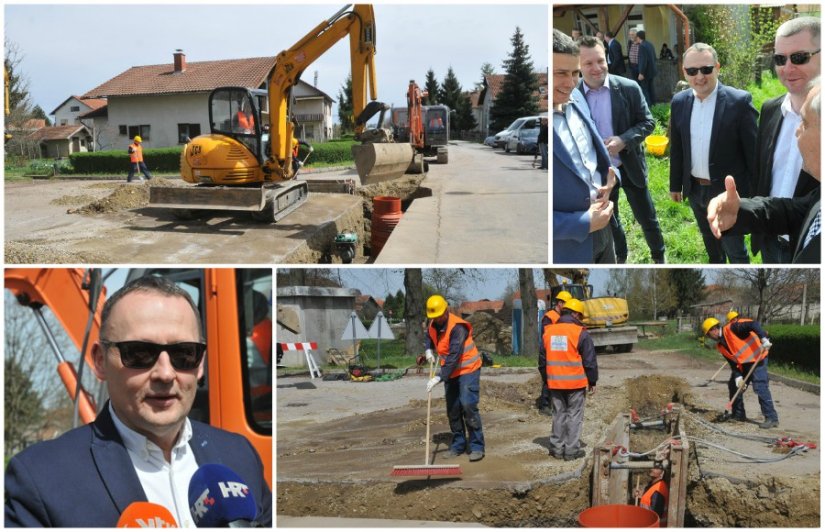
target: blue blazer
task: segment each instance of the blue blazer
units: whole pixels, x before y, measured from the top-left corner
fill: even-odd
[[[719,84],[711,132],[709,155],[709,166],[711,181],[711,193],[715,195],[724,192],[724,179],[728,174],[734,177],[737,189],[741,197],[748,197],[753,194],[750,185],[756,175],[756,163],[757,112],[753,105],[750,93]],[[691,147],[690,120],[695,96],[690,88],[676,94],[673,98],[671,105],[670,192],[682,192],[685,198],[689,197],[693,184],[691,178]]]
[[[35,444],[11,458],[5,474],[5,527],[115,527],[120,515],[131,503],[147,499],[126,449],[116,429],[106,404],[93,423],[72,430],[56,439]],[[198,464],[215,463],[225,465],[237,473],[247,484],[256,501],[260,523],[272,527],[272,494],[263,476],[263,466],[257,453],[245,437],[192,421],[193,436],[189,443]]]
[[[588,264],[593,262],[593,242],[590,233],[590,190],[587,184],[578,176],[572,159],[554,130],[553,163],[553,264]],[[589,116],[574,102],[569,103],[582,118],[587,125],[597,154],[597,171],[606,178],[610,165],[609,155],[598,132]]]

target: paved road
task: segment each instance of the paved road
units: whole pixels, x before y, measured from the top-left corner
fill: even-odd
[[[509,154],[478,144],[456,141],[449,145],[449,163],[445,165],[431,164],[427,177],[420,185],[432,190],[432,196],[414,200],[396,227],[375,263],[380,264],[546,264],[548,260],[548,171],[532,168],[532,156]]]

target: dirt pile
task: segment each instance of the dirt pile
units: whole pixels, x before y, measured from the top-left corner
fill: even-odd
[[[690,398],[690,385],[683,379],[658,375],[646,375],[626,380],[626,386],[629,403],[641,417],[645,417],[658,415],[664,406],[671,402],[684,403]]]
[[[366,186],[356,187],[355,192],[362,198],[363,210],[363,246],[366,250],[370,251],[373,205],[373,198],[379,196],[397,197],[401,199],[403,210],[409,202],[421,194],[420,184],[426,176],[425,174],[405,175],[398,179],[381,182]]]
[[[78,208],[68,210],[68,214],[90,214],[113,213],[147,206],[149,202],[149,186],[163,186],[178,187],[187,185],[179,180],[168,180],[161,177],[156,177],[149,181],[131,184],[118,184],[109,196],[94,200]],[[52,202],[66,202],[56,204],[78,204],[74,199],[83,197],[65,196]]]
[[[467,319],[473,328],[473,338],[478,348],[494,354],[499,353],[508,353],[512,351],[512,327],[507,325],[501,320],[486,312],[475,312]]]
[[[103,254],[73,252],[53,243],[45,244],[29,241],[25,242],[9,241],[5,243],[4,259],[6,264],[65,264],[104,263],[111,262],[110,257]]]

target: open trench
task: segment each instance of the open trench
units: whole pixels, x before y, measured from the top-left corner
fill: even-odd
[[[277,438],[277,515],[430,520],[475,523],[500,527],[577,527],[577,515],[590,505],[592,456],[567,463],[547,457],[547,443],[551,420],[533,408],[539,385],[538,376],[521,383],[482,381],[481,410],[488,453],[483,461],[471,463],[462,457],[457,460],[462,469],[462,478],[388,477],[393,465],[423,464],[426,402],[414,399],[408,405],[314,424],[305,420],[279,424],[278,435],[289,433],[289,437]],[[783,467],[782,463],[770,466],[728,462],[724,453],[701,448],[699,466],[691,454],[686,507],[685,525],[701,527],[807,527],[819,525],[819,453],[812,457],[792,456],[788,461],[808,459],[810,466]],[[626,380],[623,385],[598,387],[595,396],[588,398],[582,440],[589,451],[603,436],[617,414],[635,408],[641,417],[654,416],[667,402],[681,402],[690,414],[713,422],[715,413],[703,407],[694,390],[679,378],[649,375]],[[445,463],[449,437],[442,398],[433,403],[433,464]],[[632,435],[631,452],[644,452],[654,447],[667,436],[662,431],[644,431]],[[687,418],[686,433],[708,438],[711,431]],[[772,451],[763,444],[754,444],[748,451],[768,456]]]

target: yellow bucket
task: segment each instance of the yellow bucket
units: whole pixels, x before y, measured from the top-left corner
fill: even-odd
[[[667,147],[669,140],[666,136],[658,135],[651,135],[645,138],[645,142],[648,152],[655,156],[663,156]]]

